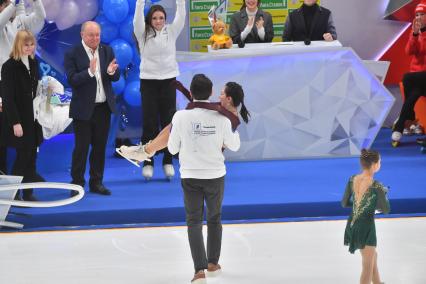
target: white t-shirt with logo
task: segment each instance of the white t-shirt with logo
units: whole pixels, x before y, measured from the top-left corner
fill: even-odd
[[[226,174],[226,170],[224,162],[225,159],[222,150],[223,146],[232,151],[237,151],[240,146],[240,140],[238,131],[233,132],[230,120],[216,111],[198,108],[189,110],[182,110],[175,113],[172,122],[172,128],[168,143],[168,150],[173,155],[179,152],[180,172],[182,178],[211,179],[222,177]]]

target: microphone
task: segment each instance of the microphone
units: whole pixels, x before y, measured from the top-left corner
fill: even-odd
[[[309,38],[305,38],[304,43],[306,45],[310,45],[311,44],[311,40]]]

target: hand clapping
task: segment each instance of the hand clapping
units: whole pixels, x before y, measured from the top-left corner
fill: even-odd
[[[253,27],[255,18],[254,16],[250,16],[248,19],[247,27],[251,30]]]
[[[90,72],[93,74],[95,74],[97,69],[97,59],[98,58],[94,57],[90,60]]]
[[[107,73],[110,74],[114,74],[116,70],[117,70],[119,66],[116,62],[116,59],[114,58],[109,65],[107,69]]]
[[[415,18],[413,21],[412,26],[412,30],[414,34],[419,34],[421,27],[421,23],[420,19]]]
[[[327,33],[323,34],[323,37],[325,41],[333,41],[333,38],[331,34],[330,33]]]
[[[256,26],[258,30],[259,30],[264,27],[264,21],[263,17],[260,17],[258,21],[256,22]]]

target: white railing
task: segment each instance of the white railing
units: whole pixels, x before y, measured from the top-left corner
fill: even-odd
[[[72,191],[76,191],[79,193],[77,195],[64,199],[60,200],[50,201],[23,201],[11,199],[4,199],[0,198],[0,208],[3,205],[7,207],[13,206],[30,207],[53,207],[66,205],[71,204],[78,201],[83,198],[84,194],[84,190],[81,186],[73,184],[64,183],[46,182],[38,182],[36,183],[24,183],[8,184],[0,185],[0,192],[9,191],[13,191],[32,188],[33,189],[37,188],[46,189],[63,189]],[[22,224],[4,221],[8,211],[8,207],[5,211],[5,216],[0,216],[0,226],[4,226],[16,228],[23,228]]]

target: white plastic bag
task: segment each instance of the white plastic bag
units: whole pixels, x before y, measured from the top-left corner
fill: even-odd
[[[49,139],[59,134],[65,130],[72,121],[69,117],[69,103],[61,104],[52,104],[51,101],[52,94],[64,95],[64,88],[62,84],[54,78],[49,76],[44,76],[38,86],[36,98],[33,100],[34,114],[34,118],[38,120],[39,124],[42,126],[43,136],[45,139]]]

